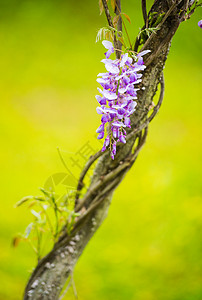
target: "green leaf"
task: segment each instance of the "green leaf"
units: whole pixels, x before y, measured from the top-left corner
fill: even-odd
[[[17,247],[19,243],[22,239],[22,237],[20,236],[15,236],[12,241],[12,245],[13,247]]]
[[[32,196],[28,196],[23,198],[15,204],[15,207],[19,207],[20,206],[31,199],[35,198]]]
[[[99,0],[99,3],[100,15],[102,14],[104,10],[104,6],[103,5],[102,0]]]
[[[31,212],[37,219],[37,220],[41,221],[41,217],[39,213],[34,210],[31,210]]]
[[[131,21],[130,18],[127,14],[123,13],[122,13],[128,21],[131,25]]]
[[[25,238],[28,238],[33,228],[34,223],[33,222],[29,224],[25,230]]]
[[[124,41],[122,37],[118,37],[118,40],[123,44],[121,45],[125,45]]]
[[[113,19],[113,24],[116,29],[117,25],[120,15],[116,15]]]
[[[51,197],[51,196],[50,192],[46,191],[44,188],[40,188],[40,190],[43,194],[49,198]]]
[[[116,5],[116,0],[111,0],[111,4],[113,11],[115,11]]]

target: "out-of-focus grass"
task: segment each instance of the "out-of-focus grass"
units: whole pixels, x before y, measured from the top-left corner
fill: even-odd
[[[202,298],[202,264],[201,260],[202,248],[201,236],[202,224],[201,169],[201,87],[201,31],[197,26],[199,15],[198,11],[191,20],[182,25],[174,39],[165,71],[166,93],[163,105],[160,112],[150,127],[148,140],[133,169],[127,176],[115,193],[108,218],[87,247],[75,270],[75,280],[80,300],[98,299],[173,300],[198,300]],[[64,171],[56,151],[57,146],[70,153],[75,153],[88,139],[95,143],[94,132],[100,121],[95,112],[96,74],[104,69],[100,61],[103,57],[104,50],[100,44],[95,44],[95,34],[97,29],[105,24],[104,16],[99,18],[98,5],[92,1],[85,2],[43,1],[0,1],[0,39],[1,43],[0,54],[1,59],[0,86],[1,110],[0,124],[1,140],[1,211],[0,226],[1,236],[0,299],[21,299],[24,287],[30,271],[36,263],[34,255],[28,245],[21,244],[16,250],[11,247],[11,239],[18,231],[22,232],[31,218],[26,209],[14,209],[12,205],[25,195],[38,194],[38,187],[43,185],[47,178],[55,173]],[[132,0],[122,5],[133,21],[130,30],[131,34],[136,33],[141,25],[139,6],[132,12]],[[74,299],[72,290],[65,299]]]

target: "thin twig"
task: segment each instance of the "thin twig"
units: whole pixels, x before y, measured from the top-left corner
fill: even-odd
[[[143,0],[141,1],[142,7],[142,12],[145,24],[146,28],[148,27],[147,16],[146,1],[147,0]]]
[[[122,25],[121,10],[121,0],[116,0],[115,11],[116,15],[119,15],[119,18],[117,24],[117,31],[120,32],[122,32]],[[118,39],[117,43],[119,51],[120,50],[122,49],[122,44]],[[120,52],[116,52],[117,58],[120,58],[121,53]],[[118,33],[118,37],[120,37],[120,34]]]
[[[184,20],[189,19],[190,19],[191,15],[194,13],[196,8],[201,6],[201,4],[198,4],[197,6],[197,1],[196,1],[192,4],[190,6],[189,4],[187,9],[186,12],[188,11],[188,7],[190,9],[188,14],[186,15],[188,16],[184,16]],[[195,3],[195,5],[191,10],[191,8]]]
[[[109,10],[108,5],[106,0],[102,0],[103,5],[105,12],[106,17],[109,25],[110,27],[114,28],[111,16]],[[114,35],[114,44],[115,48],[119,48],[118,45],[115,34]]]
[[[49,225],[50,230],[53,237],[54,239],[55,237],[55,236],[52,224],[49,217],[48,213],[47,213],[45,208],[44,207],[40,202],[39,204],[43,211],[46,217],[47,221]]]
[[[83,181],[86,174],[91,166],[98,158],[104,154],[104,152],[102,152],[101,150],[99,151],[89,158],[89,159],[81,173],[79,179],[77,187],[77,191],[75,199],[76,203],[74,204],[77,204],[77,201],[79,197],[79,192],[83,187],[84,186]]]

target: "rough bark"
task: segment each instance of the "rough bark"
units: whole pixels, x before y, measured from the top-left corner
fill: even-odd
[[[112,198],[113,192],[122,180],[135,161],[140,150],[144,144],[146,139],[148,123],[147,123],[147,116],[157,89],[159,82],[163,84],[162,77],[162,73],[170,46],[171,41],[179,25],[183,20],[184,14],[184,10],[187,6],[188,1],[176,1],[173,5],[173,1],[160,0],[156,0],[153,5],[149,13],[153,12],[164,13],[166,17],[162,21],[156,34],[153,33],[142,48],[151,50],[151,54],[146,56],[146,62],[147,68],[144,73],[142,82],[140,88],[144,86],[144,90],[140,89],[138,96],[138,106],[132,121],[132,127],[129,133],[130,138],[125,145],[119,145],[115,161],[110,158],[109,152],[96,155],[100,157],[95,168],[91,183],[82,199],[77,198],[76,209],[84,211],[76,223],[74,228],[70,236],[64,231],[59,240],[55,245],[51,252],[39,262],[29,280],[25,290],[24,299],[59,299],[60,294],[78,259],[82,253],[86,245],[106,217]],[[137,130],[143,123],[145,128],[141,130]],[[81,179],[78,186],[81,188],[83,183]]]

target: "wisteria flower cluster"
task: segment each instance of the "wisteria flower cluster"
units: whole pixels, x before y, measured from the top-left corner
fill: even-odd
[[[135,88],[135,85],[141,82],[142,72],[145,68],[142,56],[151,51],[149,50],[143,51],[137,54],[137,61],[133,64],[133,59],[126,53],[122,55],[120,59],[114,59],[116,60],[109,59],[110,55],[115,51],[112,43],[106,40],[105,39],[102,43],[107,50],[105,54],[106,58],[101,61],[105,64],[106,73],[99,73],[98,76],[97,82],[101,84],[102,88],[103,89],[97,88],[101,95],[97,95],[96,98],[101,106],[97,107],[97,113],[101,115],[101,123],[96,132],[99,134],[98,139],[104,138],[106,130],[107,135],[104,141],[102,151],[105,151],[108,146],[111,152],[111,157],[113,160],[116,153],[116,146],[117,142],[126,143],[126,127],[130,128],[131,124],[130,117],[133,113],[137,104],[137,94],[138,88]]]

